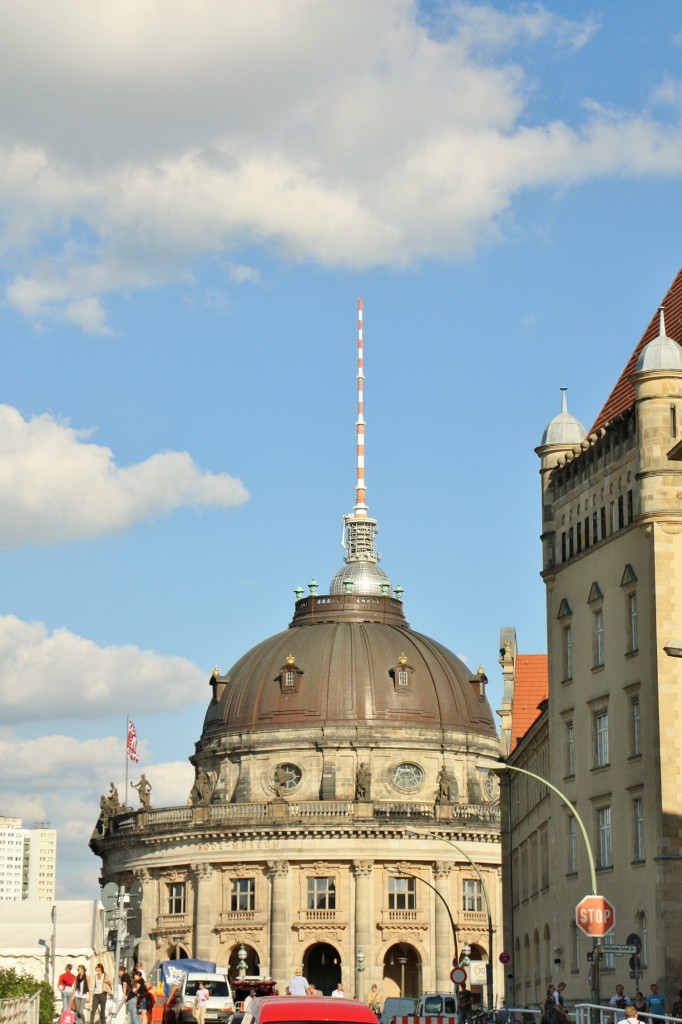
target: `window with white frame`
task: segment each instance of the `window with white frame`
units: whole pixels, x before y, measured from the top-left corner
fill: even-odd
[[[598,854],[599,858],[599,868],[612,867],[612,842],[611,819],[611,806],[605,806],[597,809]]]
[[[232,912],[247,911],[254,911],[255,907],[255,878],[233,878],[230,883],[231,887],[230,894],[230,908]]]
[[[416,906],[415,884],[416,880],[410,877],[391,877],[389,879],[388,904],[390,910],[414,910]]]
[[[549,848],[548,837],[549,833],[547,828],[543,828],[540,833],[540,865],[541,875],[540,884],[543,891],[549,887]]]
[[[634,652],[638,650],[638,624],[637,595],[635,591],[627,595],[628,611],[628,649],[630,653]]]
[[[308,877],[307,882],[307,909],[311,910],[315,909],[320,910],[332,910],[336,908],[335,878],[331,877]]]
[[[634,861],[639,862],[644,861],[645,857],[644,838],[644,828],[643,801],[641,796],[637,796],[633,800],[632,804],[633,816]]]
[[[567,874],[577,874],[577,823],[574,816],[570,815],[567,819]]]
[[[593,667],[597,668],[604,666],[604,630],[603,611],[600,609],[593,611],[593,638],[594,656]]]
[[[482,912],[483,906],[482,887],[479,879],[463,879],[462,884],[462,903],[463,911],[478,912]]]
[[[167,891],[168,901],[167,903],[169,915],[177,915],[185,913],[186,903],[186,890],[185,883],[181,882],[167,883]]]
[[[562,631],[563,663],[563,678],[567,680],[572,678],[573,674],[573,655],[572,632],[572,625],[570,621],[563,625]]]
[[[608,712],[605,710],[601,710],[594,715],[594,743],[595,757],[594,759],[595,767],[606,767],[609,763],[609,745]]]
[[[640,703],[639,696],[631,697],[630,706],[631,744],[631,756],[637,756],[641,755],[641,734]]]
[[[566,776],[573,776],[575,773],[575,767],[574,726],[572,721],[566,721],[565,726],[566,730],[565,734],[566,744]]]

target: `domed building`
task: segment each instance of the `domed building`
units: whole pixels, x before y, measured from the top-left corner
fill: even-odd
[[[116,812],[94,833],[91,845],[103,861],[103,880],[142,882],[142,937],[136,953],[147,967],[180,954],[215,961],[233,975],[272,977],[282,993],[297,968],[325,995],[342,982],[346,994],[364,997],[375,982],[384,996],[453,990],[450,974],[454,957],[469,958],[470,984],[485,1004],[493,988],[502,992],[502,977],[493,976],[501,946],[501,880],[498,794],[482,785],[476,759],[498,755],[498,741],[482,668],[474,673],[444,645],[409,628],[400,590],[379,567],[376,546],[377,523],[367,515],[364,475],[363,355],[360,305],[358,360],[357,485],[354,512],[344,518],[346,561],[324,594],[313,580],[306,595],[299,588],[289,627],[253,647],[224,674],[215,669],[203,729],[194,754],[195,781],[186,806]]]

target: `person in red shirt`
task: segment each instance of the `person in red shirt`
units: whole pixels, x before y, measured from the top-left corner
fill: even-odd
[[[68,1010],[73,993],[73,988],[75,981],[75,976],[72,972],[72,964],[67,964],[65,972],[61,974],[58,980],[58,987],[62,994],[63,1004],[63,1010]]]

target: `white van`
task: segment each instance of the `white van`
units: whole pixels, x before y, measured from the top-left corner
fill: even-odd
[[[457,1016],[457,1006],[454,994],[436,993],[426,993],[419,997],[415,1011],[415,1016],[424,1017],[434,1016],[439,1017]]]
[[[206,1007],[205,1022],[218,1022],[218,1024],[226,1024],[229,1017],[234,1011],[234,1003],[231,988],[226,974],[197,972],[186,974],[173,1004],[176,1024],[194,1024],[194,1011],[196,994],[199,982],[203,981],[210,994]]]

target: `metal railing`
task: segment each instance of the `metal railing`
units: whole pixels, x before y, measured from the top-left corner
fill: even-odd
[[[0,1000],[0,1024],[38,1024],[39,1018],[40,992],[30,996],[22,996]]]

